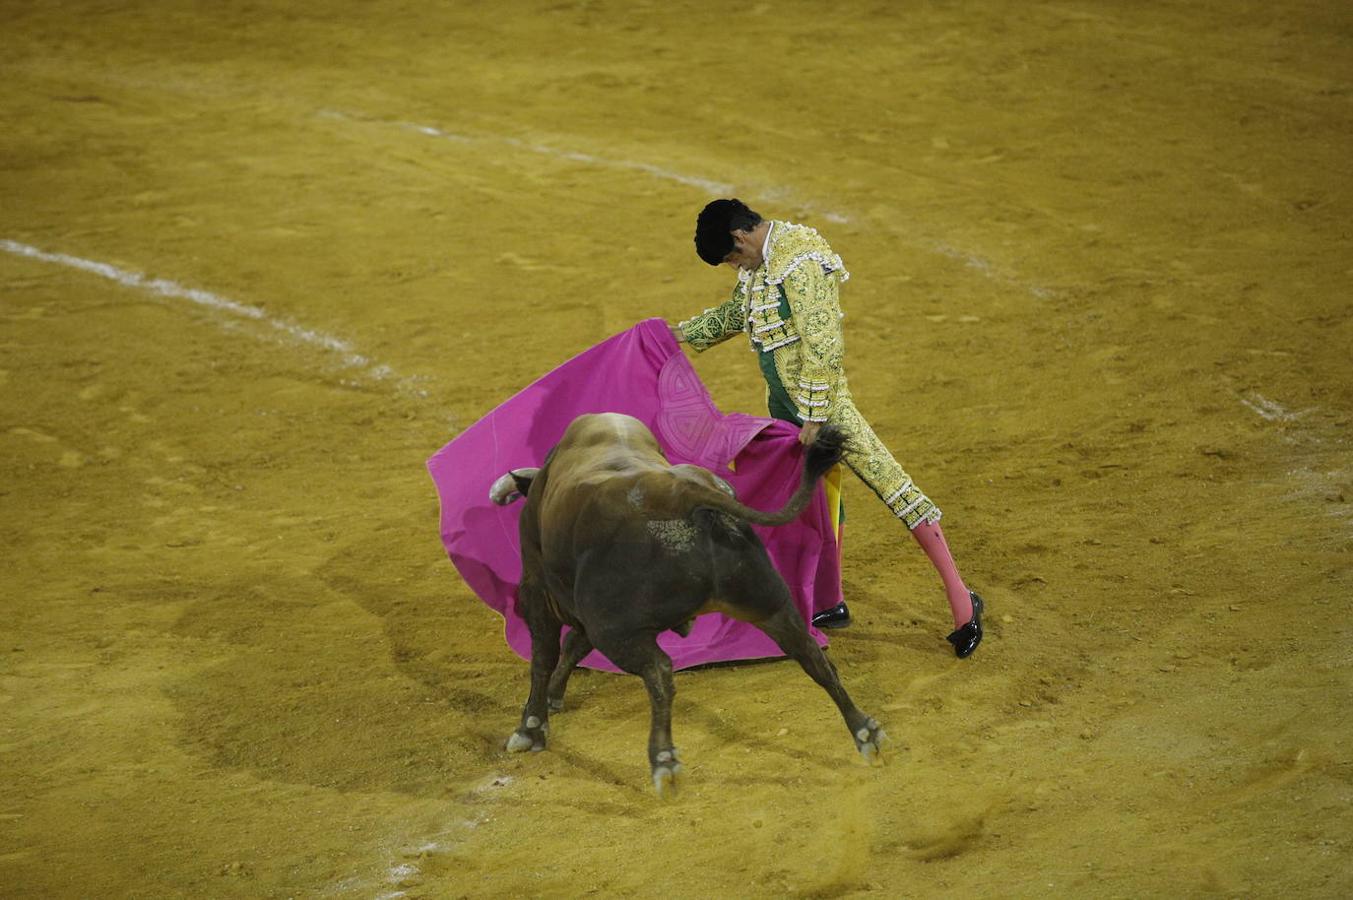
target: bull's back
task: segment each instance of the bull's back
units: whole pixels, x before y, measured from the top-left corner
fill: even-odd
[[[601,413],[580,415],[569,425],[557,446],[558,451],[563,452],[607,449],[640,458],[654,458],[665,461],[660,448],[652,433],[643,422],[629,415],[617,413]]]
[[[542,498],[544,507],[562,507],[561,513],[577,507],[585,498],[616,479],[632,478],[669,467],[655,439],[643,423],[628,415],[612,413],[581,415],[571,423],[552,452],[548,466],[549,476],[548,489]]]
[[[588,543],[628,539],[647,532],[649,522],[687,519],[693,510],[721,492],[717,479],[708,471],[691,465],[670,466],[652,433],[641,421],[623,414],[606,413],[581,416],[571,424],[552,453],[546,469],[548,477],[540,501],[539,516],[544,539],[558,553],[571,552]]]

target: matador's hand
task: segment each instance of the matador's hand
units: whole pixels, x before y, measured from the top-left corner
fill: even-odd
[[[798,438],[800,443],[806,445],[811,445],[816,439],[823,423],[814,421],[804,422]]]

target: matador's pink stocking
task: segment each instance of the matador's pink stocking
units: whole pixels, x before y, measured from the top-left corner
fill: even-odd
[[[920,545],[942,578],[956,627],[965,626],[973,617],[973,608],[970,594],[959,573],[938,523],[922,523],[910,531]]]

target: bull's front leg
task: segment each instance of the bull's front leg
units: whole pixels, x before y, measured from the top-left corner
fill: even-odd
[[[559,660],[561,623],[549,612],[541,589],[524,580],[518,594],[518,609],[526,619],[532,637],[532,648],[530,672],[531,685],[518,728],[508,739],[506,748],[509,752],[542,751],[546,747],[548,731],[548,709],[547,698],[549,679]]]

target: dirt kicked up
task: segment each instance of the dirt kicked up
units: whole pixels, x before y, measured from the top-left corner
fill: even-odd
[[[0,652],[0,893],[11,896],[812,896],[1341,897],[1353,894],[1350,593],[1353,589],[1353,246],[1353,7],[1336,3],[761,4],[729,9],[679,2],[255,4],[8,2],[0,13],[0,539],[5,550]],[[847,368],[860,407],[944,514],[959,567],[988,601],[988,638],[970,660],[952,658],[945,596],[921,553],[858,481],[847,482],[846,591],[857,621],[829,649],[852,695],[894,739],[881,769],[862,764],[830,701],[789,662],[743,665],[678,674],[673,727],[687,769],[675,801],[655,800],[643,755],[648,699],[638,678],[578,676],[544,754],[506,754],[528,671],[443,556],[424,459],[463,427],[558,362],[648,316],[680,319],[726,297],[730,276],[699,263],[689,241],[697,209],[715,195],[738,195],[769,216],[814,224],[846,260]],[[735,342],[695,361],[724,410],[763,410],[756,362]]]

